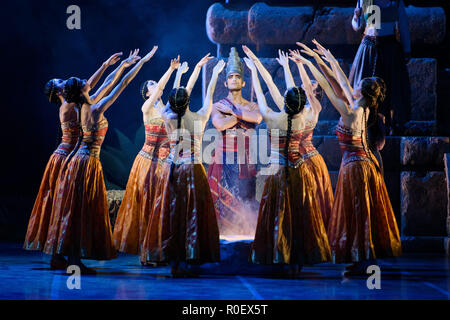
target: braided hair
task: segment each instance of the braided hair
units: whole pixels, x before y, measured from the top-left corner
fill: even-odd
[[[63,95],[65,99],[68,103],[75,103],[78,115],[79,131],[79,138],[77,142],[76,146],[70,154],[69,154],[65,163],[68,163],[73,156],[76,152],[78,148],[81,143],[83,136],[83,132],[81,124],[81,118],[80,120],[82,106],[85,102],[85,98],[82,94],[82,90],[86,83],[86,80],[82,80],[76,77],[70,77],[66,82]]]
[[[70,153],[66,158],[61,169],[61,173],[65,173],[64,172],[68,164],[74,155],[76,154],[81,143],[83,138],[83,131],[81,123],[81,106],[83,105],[78,104],[74,107],[77,111],[77,121],[79,128],[79,134],[77,142],[75,146]],[[62,179],[63,175],[64,174],[61,174],[60,175],[60,179]]]
[[[149,84],[151,86],[158,84],[153,80],[145,80],[141,85],[140,92],[143,99],[146,100],[148,99],[147,94],[149,90],[148,89]]]
[[[361,80],[361,93],[364,98],[365,102],[363,106],[363,111],[364,131],[361,131],[361,136],[362,144],[364,151],[368,157],[370,161],[374,164],[378,171],[382,172],[381,171],[380,167],[372,160],[370,147],[368,150],[365,142],[369,140],[368,131],[372,127],[371,135],[376,135],[376,131],[380,127],[376,125],[378,120],[378,105],[385,99],[386,91],[386,86],[384,82],[381,78],[375,77],[369,77]],[[366,116],[367,109],[369,109],[369,117]]]
[[[177,135],[179,132],[180,127],[181,129],[181,124],[182,118],[188,108],[190,102],[190,98],[187,91],[183,86],[178,88],[173,88],[170,93],[169,98],[169,104],[170,108],[177,116]],[[172,162],[171,167],[171,171],[170,180],[172,180],[172,174],[173,170],[174,162]],[[176,146],[181,142],[181,137],[178,135],[177,139]]]
[[[284,99],[285,105],[284,109],[288,116],[288,127],[284,149],[284,153],[286,158],[286,164],[285,168],[286,172],[286,182],[288,183],[289,176],[288,165],[288,158],[289,142],[291,137],[292,129],[292,120],[293,116],[299,113],[303,110],[306,103],[306,95],[304,90],[300,87],[292,87],[285,92]]]

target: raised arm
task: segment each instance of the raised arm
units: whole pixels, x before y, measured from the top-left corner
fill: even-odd
[[[201,59],[197,64],[194,69],[189,79],[187,84],[186,89],[189,95],[190,95],[193,88],[197,80],[201,69],[209,60],[213,59],[209,52],[208,54]]]
[[[144,103],[141,110],[145,114],[155,105],[156,101],[160,98],[169,79],[175,69],[179,68],[179,55],[176,59],[172,59],[170,65],[168,69],[158,82],[156,87],[153,91],[150,97]]]
[[[273,112],[268,106],[266,101],[265,96],[261,88],[260,82],[258,76],[257,68],[252,60],[248,58],[244,58],[244,60],[247,66],[251,71],[252,78],[254,90],[257,97],[258,105],[261,114],[264,118],[268,116],[270,114],[269,113]]]
[[[280,50],[278,50],[279,57],[277,58],[276,59],[281,66],[283,67],[286,86],[287,90],[288,88],[296,87],[289,65],[289,59],[288,55],[284,52]]]
[[[337,60],[334,58],[329,50],[324,51],[326,59],[329,61],[333,71],[342,89],[343,93],[347,100],[350,104],[353,100],[353,90],[346,75],[345,74],[342,70]]]
[[[154,46],[152,50],[143,58],[141,59],[137,56],[137,52],[130,57],[132,58],[128,63],[133,64],[139,61],[125,76],[120,82],[112,91],[109,95],[100,100],[98,104],[92,106],[93,110],[101,114],[105,112],[119,96],[140,70],[142,68],[143,64],[150,60],[156,51],[158,47]]]
[[[327,64],[325,63],[317,52],[312,50],[308,47],[301,43],[297,42],[297,45],[301,46],[304,50],[303,52],[308,55],[314,58],[321,71],[326,78],[333,89],[336,95],[341,99],[348,101],[341,87],[334,74],[333,70],[329,68]],[[317,49],[318,48],[322,47],[316,42]],[[295,50],[295,53],[300,54],[299,50]],[[312,41],[315,42],[315,40]]]
[[[180,87],[181,78],[183,74],[187,72],[189,68],[187,62],[183,62],[181,65],[181,66],[178,67],[174,82],[173,87],[173,88],[177,88]]]
[[[91,94],[90,98],[93,104],[97,103],[105,96],[110,92],[121,76],[124,70],[133,64],[129,61],[133,61],[134,57],[138,55],[139,49],[136,49],[130,53],[129,57],[125,60],[110,74],[107,77],[100,88],[92,95]]]
[[[333,105],[341,115],[346,116],[351,113],[351,109],[348,106],[343,100],[338,98],[335,94],[328,82],[318,69],[312,64],[312,62],[306,59],[300,55],[294,55],[291,57],[294,61],[298,60],[298,62],[306,64],[309,68],[316,80],[323,89]]]
[[[196,112],[198,113],[197,114],[207,119],[210,117],[212,109],[212,102],[213,96],[218,78],[219,75],[222,71],[226,63],[222,60],[220,60],[215,66],[213,70],[212,74],[208,87],[207,91],[202,108]]]
[[[256,56],[247,46],[243,45],[242,47],[244,52],[247,56],[254,64],[261,75],[267,86],[272,98],[280,111],[282,111],[284,107],[284,99],[282,95],[281,95],[270,74],[260,61]]]
[[[337,80],[342,90],[342,92],[346,99],[348,104],[352,104],[353,98],[353,90],[347,77],[341,68],[338,62],[334,57],[329,50],[326,49],[315,40],[313,40],[317,47],[314,52],[321,54],[325,60],[329,62],[331,67],[333,71],[334,76]],[[307,53],[308,50],[303,50],[301,51]]]
[[[317,100],[315,93],[314,95],[314,88],[310,79],[303,65],[300,61],[296,60],[296,64],[299,71],[300,77],[302,81],[309,102],[311,107],[316,114],[320,113],[322,107],[320,103],[321,102]]]
[[[118,61],[120,60],[120,56],[122,55],[122,51],[114,54],[104,62],[98,70],[88,79],[87,83],[91,89],[95,87],[99,80],[102,76],[104,72],[108,67],[113,65]]]
[[[361,3],[364,0],[357,0],[357,5],[354,11],[354,14],[352,20],[352,27],[354,31],[358,32],[362,30],[365,26],[365,22],[363,16],[363,11]]]

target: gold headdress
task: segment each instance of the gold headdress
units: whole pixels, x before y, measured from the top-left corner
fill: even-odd
[[[228,77],[230,73],[239,73],[243,79],[243,75],[244,71],[243,65],[239,57],[235,47],[232,47],[230,51],[230,52],[226,67],[226,73],[227,77]]]

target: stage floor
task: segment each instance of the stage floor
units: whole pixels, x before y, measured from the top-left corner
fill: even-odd
[[[419,299],[450,300],[450,259],[443,255],[433,254],[406,254],[395,260],[378,261],[381,268],[381,289],[368,290],[365,277],[347,279],[342,276],[344,265],[323,264],[304,268],[299,279],[278,279],[260,276],[236,275],[227,276],[203,275],[196,279],[171,279],[169,267],[141,267],[137,256],[121,254],[117,259],[109,261],[85,261],[86,265],[96,268],[99,274],[92,276],[81,276],[81,290],[68,290],[66,283],[69,276],[62,271],[49,270],[49,257],[39,252],[32,252],[23,250],[20,243],[0,243],[0,299],[86,299],[90,300],[101,299],[153,299],[170,300],[174,299],[201,300],[243,300],[264,299],[268,300],[301,299],[342,299],[347,300],[388,299]]]

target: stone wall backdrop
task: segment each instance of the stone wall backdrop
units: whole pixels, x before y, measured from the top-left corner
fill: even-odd
[[[436,53],[444,43],[448,43],[446,11],[437,1],[406,1],[412,43],[413,57],[407,65],[411,83],[411,119],[403,136],[388,137],[382,155],[385,167],[385,180],[401,233],[404,251],[432,251],[443,252],[449,245],[449,189],[448,175],[444,171],[444,154],[450,153],[450,117],[446,117],[450,112],[449,69],[444,66],[449,62]],[[206,28],[209,39],[216,44],[218,57],[226,61],[230,47],[235,46],[243,58],[242,44],[248,45],[254,50],[270,73],[282,93],[286,89],[282,67],[275,61],[276,49],[296,48],[295,41],[301,41],[309,45],[314,38],[334,52],[344,71],[348,73],[362,35],[352,31],[350,22],[353,14],[353,3],[330,1],[320,1],[319,7],[310,1],[303,1],[301,5],[279,5],[273,2],[268,3],[245,1],[246,5],[231,1],[230,5],[215,3],[209,8],[206,18]],[[323,108],[314,135],[314,144],[324,158],[330,172],[333,188],[336,183],[341,159],[341,155],[334,128],[340,116],[325,96],[322,101]],[[203,69],[203,94],[204,94],[217,58],[210,61]],[[246,67],[243,75],[246,83],[242,96],[252,100],[250,72]],[[226,88],[221,85],[225,79],[225,75],[221,73],[214,97],[215,102],[227,94]],[[260,78],[268,103],[273,108],[274,104],[264,83]],[[297,68],[291,61],[291,69],[296,83],[300,84]],[[262,191],[264,177],[258,177],[257,198]],[[429,56],[423,55],[420,50],[427,45]]]

